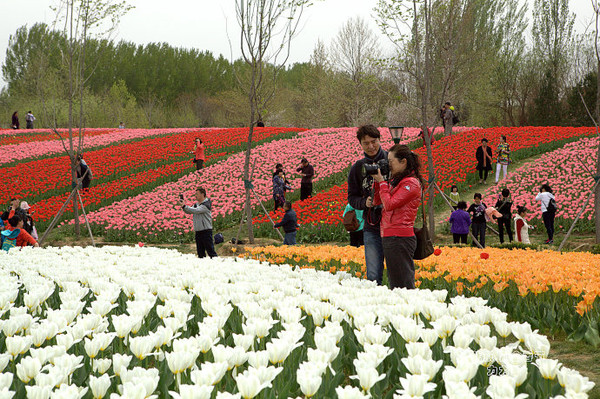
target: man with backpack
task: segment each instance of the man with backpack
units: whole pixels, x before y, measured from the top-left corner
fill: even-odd
[[[444,126],[445,136],[449,136],[452,134],[452,130],[453,126],[459,123],[458,117],[456,115],[453,107],[450,102],[446,102],[444,106],[443,121]]]
[[[32,113],[32,111],[28,111],[28,112],[25,119],[26,121],[26,128],[29,129],[34,129],[34,122],[36,119]]]
[[[8,226],[6,230],[2,231],[1,243],[2,249],[8,252],[11,248],[18,247],[23,247],[27,245],[31,245],[35,247],[39,247],[38,242],[22,227],[24,226],[23,221],[19,216],[15,215],[8,220]]]

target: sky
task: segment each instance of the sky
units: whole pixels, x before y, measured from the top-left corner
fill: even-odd
[[[195,48],[203,51],[208,50],[217,56],[221,54],[230,59],[239,57],[239,40],[236,34],[237,24],[235,16],[234,0],[127,0],[135,8],[122,18],[115,40],[124,40],[142,44],[154,42],[165,42],[176,47]],[[306,10],[303,16],[300,33],[292,41],[289,63],[308,61],[318,39],[328,45],[336,35],[340,28],[351,17],[362,16],[379,37],[383,49],[389,48],[389,42],[380,32],[374,20],[373,7],[377,4],[377,0],[326,0],[317,2]],[[55,14],[49,8],[52,4],[56,4],[57,0],[0,0],[0,65],[4,62],[10,36],[21,26],[26,25],[30,26],[38,22],[52,23]],[[576,30],[582,33],[593,16],[590,0],[570,0],[570,9],[577,15]],[[6,84],[0,75],[0,88]]]

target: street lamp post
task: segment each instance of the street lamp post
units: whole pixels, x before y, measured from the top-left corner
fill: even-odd
[[[402,138],[402,136],[404,128],[403,126],[391,126],[393,127],[389,127],[389,130],[393,140],[395,144],[399,144]]]

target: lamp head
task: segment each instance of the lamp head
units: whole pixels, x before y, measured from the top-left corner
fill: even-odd
[[[389,130],[393,140],[395,144],[399,144],[402,137],[403,132],[404,128],[403,126],[391,126],[393,127],[389,127]]]

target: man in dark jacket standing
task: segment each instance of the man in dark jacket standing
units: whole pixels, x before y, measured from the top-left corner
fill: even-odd
[[[298,226],[297,221],[297,217],[296,212],[292,208],[291,202],[287,201],[284,204],[283,208],[285,212],[284,216],[280,222],[274,225],[274,229],[275,228],[283,227],[285,233],[283,245],[296,245],[296,235]]]
[[[312,184],[312,180],[314,176],[314,169],[312,165],[310,165],[307,159],[303,157],[299,168],[297,168],[297,172],[301,172],[300,173],[302,177],[301,182],[301,193],[300,200],[304,200],[312,196],[312,190],[313,186]]]
[[[510,197],[510,189],[504,188],[501,193],[501,195],[497,201],[495,205],[496,210],[503,215],[497,219],[498,223],[499,234],[500,244],[504,243],[504,229],[506,228],[507,233],[509,242],[513,242],[513,234],[511,225],[512,219],[512,207],[513,203]]]
[[[364,235],[365,257],[367,273],[367,279],[382,284],[384,263],[383,248],[380,230],[381,212],[382,205],[373,206],[373,177],[364,173],[362,165],[375,163],[382,159],[387,159],[387,152],[381,148],[379,130],[374,125],[364,125],[357,130],[357,138],[364,152],[364,158],[354,163],[349,173],[348,180],[348,202],[353,208],[364,211]]]
[[[213,258],[218,256],[215,251],[212,230],[211,201],[210,199],[206,197],[206,190],[200,186],[195,193],[195,197],[197,201],[192,207],[183,204],[183,196],[180,196],[180,202],[185,213],[193,215],[193,223],[195,234],[195,238],[198,256],[200,258],[204,258],[207,252],[209,257]]]

